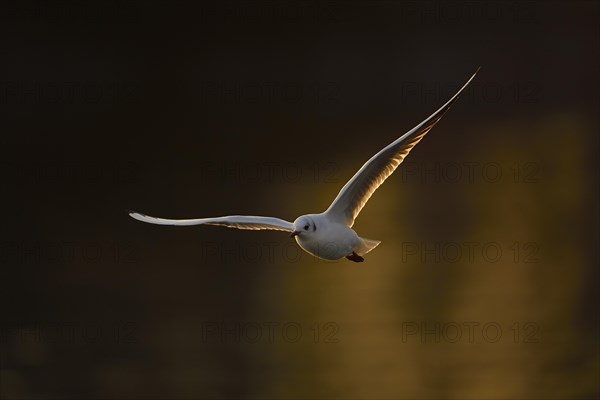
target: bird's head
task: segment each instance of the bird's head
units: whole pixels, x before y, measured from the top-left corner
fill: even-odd
[[[292,238],[296,236],[307,237],[314,233],[317,229],[316,223],[312,217],[307,215],[298,217],[293,224],[293,231],[291,235]]]

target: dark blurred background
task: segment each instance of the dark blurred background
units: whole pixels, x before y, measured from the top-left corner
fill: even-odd
[[[10,2],[0,5],[0,92],[3,220],[0,243],[0,398],[283,398],[474,399],[593,398],[599,395],[598,289],[598,207],[599,7],[597,2],[260,2]],[[280,232],[247,232],[211,227],[165,227],[142,224],[127,217],[126,209],[172,218],[249,214],[277,216],[291,221],[301,214],[324,211],[344,183],[371,155],[422,120],[448,99],[480,65],[482,69],[470,88],[369,202],[354,227],[361,236],[383,241],[362,263],[316,261]]]

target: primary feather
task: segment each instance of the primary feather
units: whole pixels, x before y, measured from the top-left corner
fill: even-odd
[[[477,70],[457,93],[439,109],[421,123],[381,150],[365,163],[360,169],[346,184],[341,190],[330,206],[326,211],[333,219],[352,227],[355,219],[375,191],[398,167],[416,144],[437,124],[478,72]]]

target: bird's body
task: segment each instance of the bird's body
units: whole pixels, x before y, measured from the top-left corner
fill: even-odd
[[[328,260],[338,260],[345,257],[352,261],[359,262],[365,260],[361,257],[376,247],[381,242],[359,237],[352,227],[355,219],[376,189],[390,176],[411,150],[442,117],[475,76],[477,71],[450,100],[434,113],[414,128],[384,148],[365,163],[361,168],[345,185],[327,210],[319,214],[309,214],[298,217],[293,223],[274,217],[244,216],[239,215],[223,217],[179,220],[156,218],[133,212],[129,213],[131,217],[144,222],[162,225],[215,225],[248,230],[277,230],[291,232],[291,236],[295,238],[299,246],[307,252],[317,257]]]
[[[342,223],[330,218],[326,212],[319,214],[311,214],[301,217],[312,221],[313,223],[309,225],[310,234],[302,234],[302,231],[295,236],[298,245],[307,252],[317,257],[327,260],[338,260],[354,253],[361,256],[372,249],[366,249],[363,239],[359,237],[353,229]],[[298,226],[304,227],[302,221],[298,221]]]

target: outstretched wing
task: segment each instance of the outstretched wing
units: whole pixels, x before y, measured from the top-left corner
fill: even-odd
[[[228,216],[211,218],[191,219],[166,219],[153,217],[135,212],[129,212],[130,216],[135,219],[144,222],[161,225],[175,225],[179,226],[200,225],[214,225],[245,230],[273,230],[293,232],[293,224],[287,221],[278,218],[257,216]]]
[[[365,163],[361,168],[344,186],[326,212],[332,218],[352,227],[354,221],[371,196],[377,189],[395,170],[399,166],[410,151],[425,135],[431,128],[437,124],[462,92],[467,87],[479,70],[479,68],[455,95],[446,103],[429,117],[411,130],[384,148]]]

